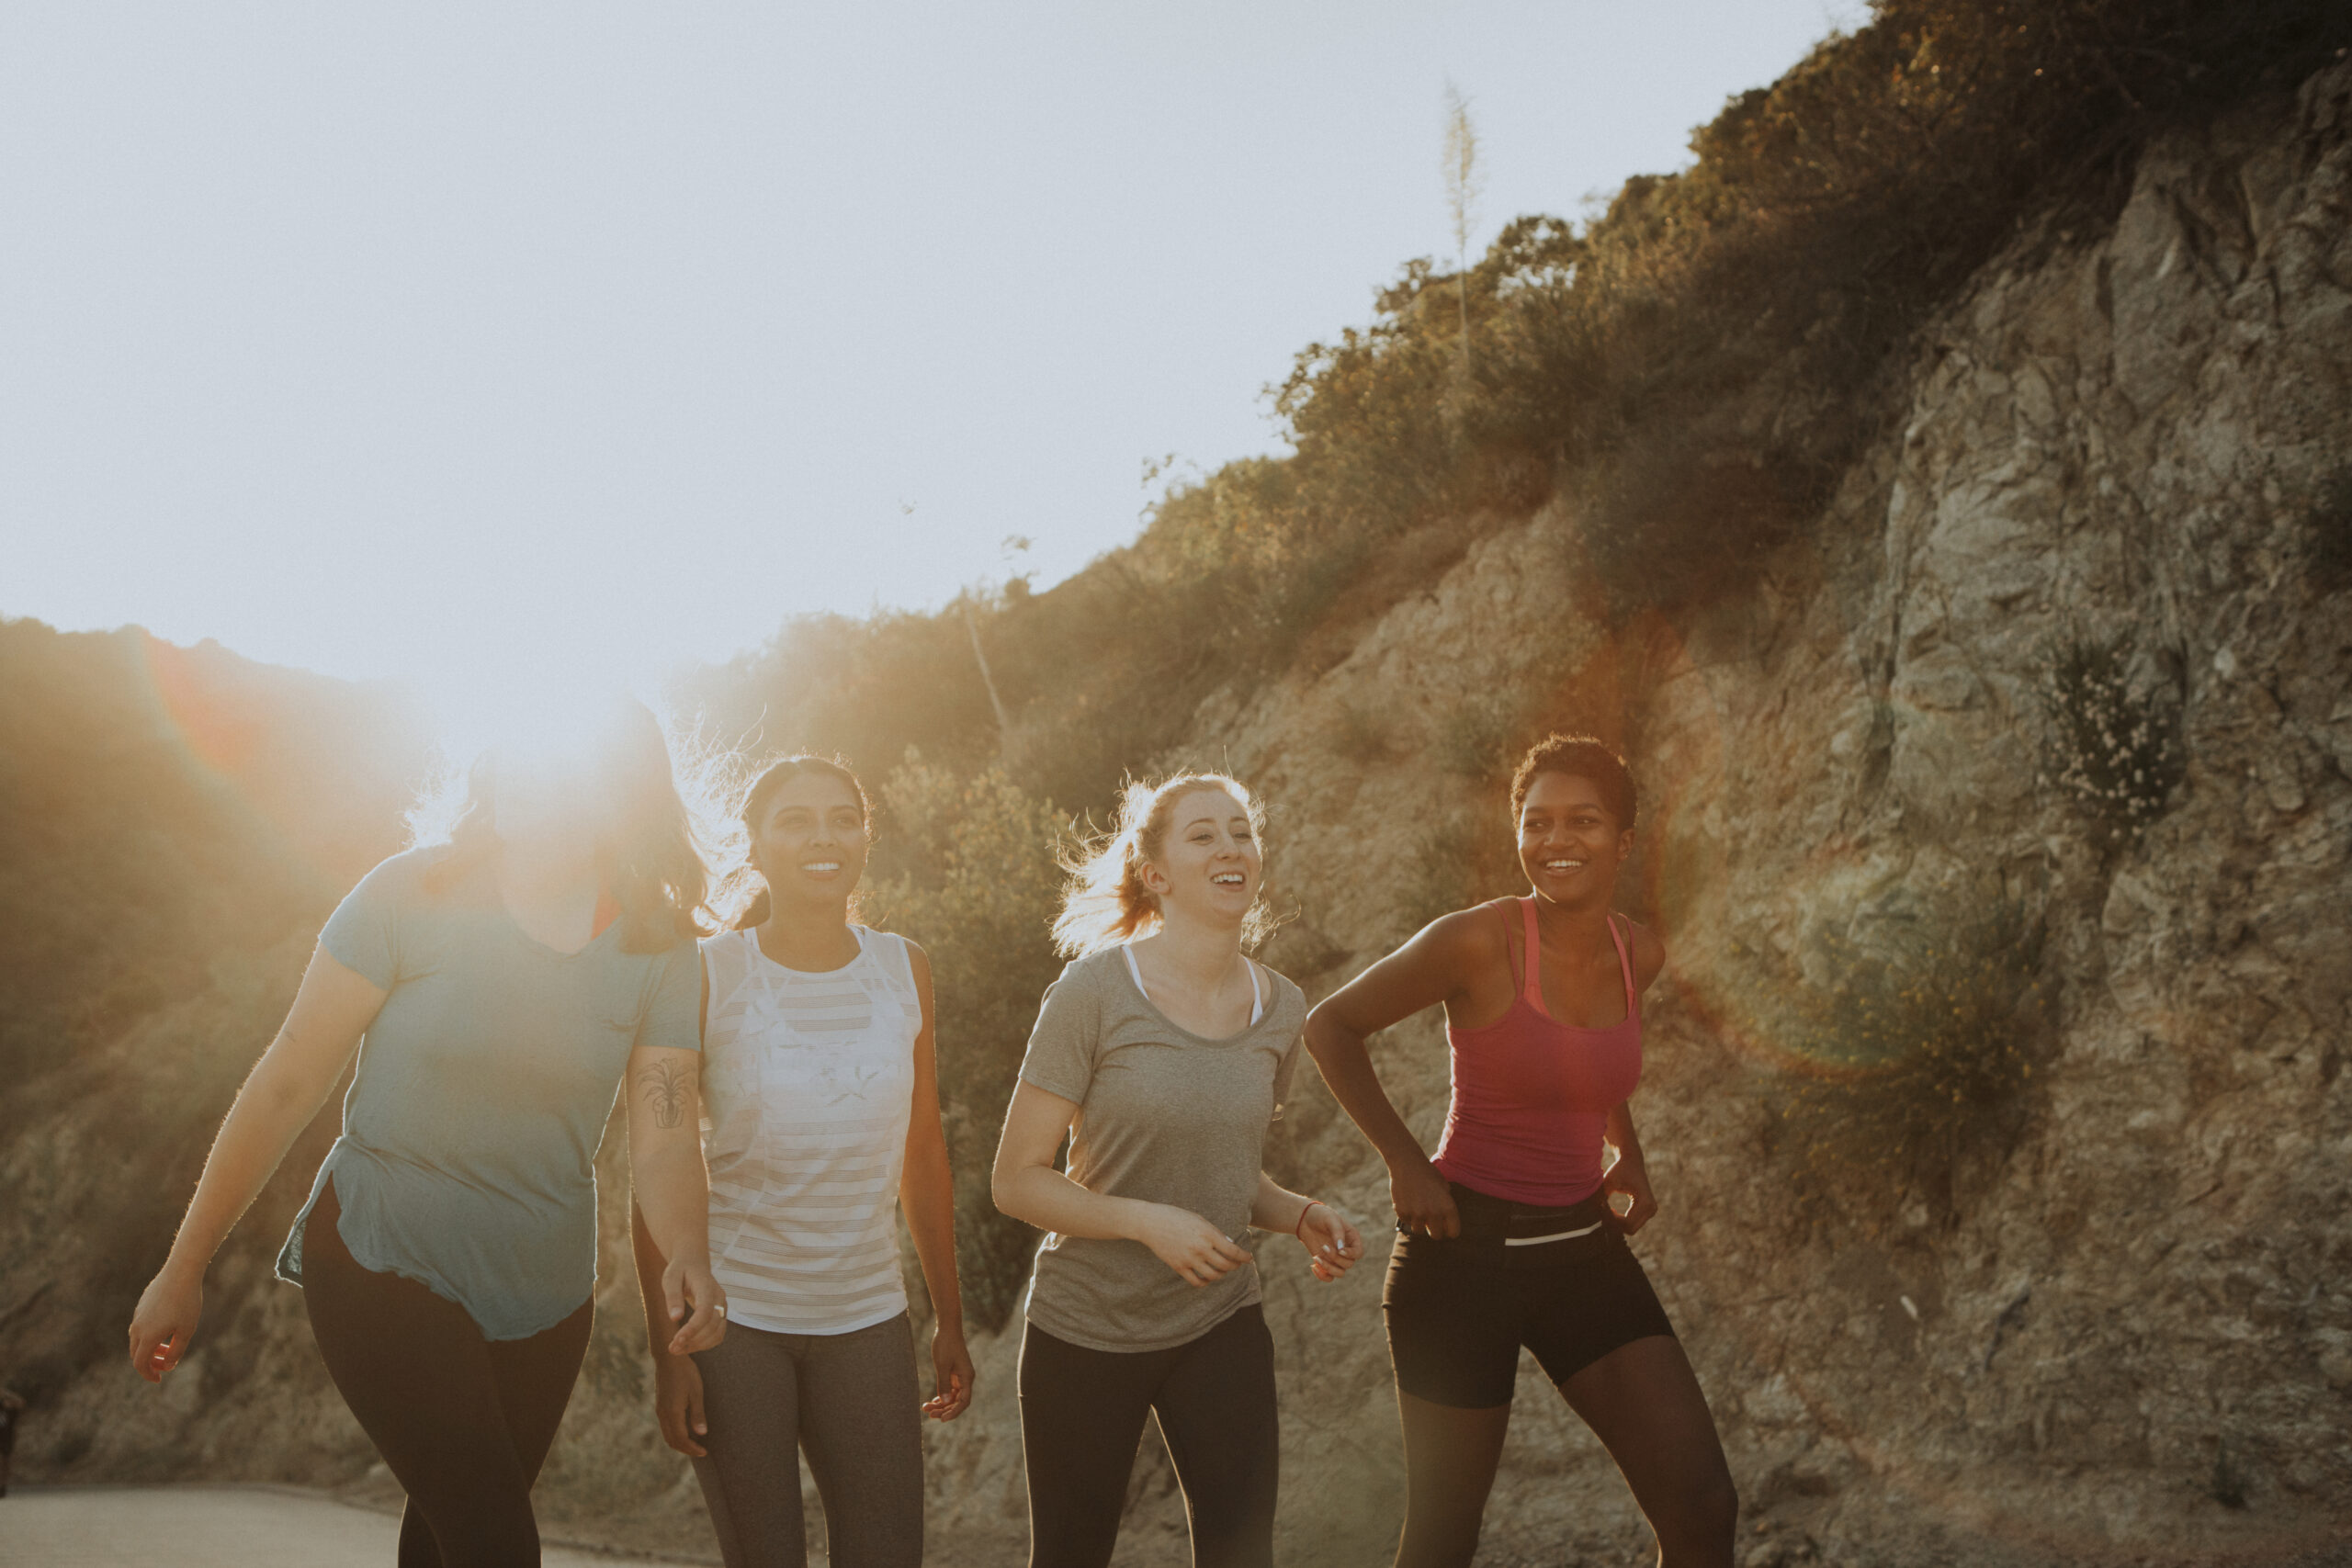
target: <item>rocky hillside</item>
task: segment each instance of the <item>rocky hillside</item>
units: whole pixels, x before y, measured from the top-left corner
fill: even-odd
[[[1638,1106],[1666,1210],[1640,1244],[1716,1404],[1747,1502],[1746,1562],[2068,1563],[2352,1558],[2352,1093],[2344,1077],[2352,975],[2352,593],[2312,581],[2352,422],[2352,68],[2338,66],[2301,90],[2152,149],[2111,231],[2027,236],[1926,333],[1901,427],[1848,473],[1821,527],[1774,558],[1754,597],[1682,629],[1596,619],[1555,514],[1497,535],[1324,669],[1222,694],[1197,716],[1191,752],[1225,756],[1275,803],[1276,874],[1300,910],[1272,955],[1313,986],[1343,978],[1417,919],[1430,852],[1508,835],[1491,797],[1444,769],[1497,693],[1586,723],[1621,721],[1646,785],[1645,897],[1671,947]],[[1781,1001],[1828,937],[1869,954],[1913,931],[1965,933],[1972,908],[2019,904],[2044,931],[2029,1089],[1939,1182],[1796,1202],[1779,1111],[1820,1046]],[[1396,1520],[1400,1465],[1371,1271],[1326,1290],[1280,1266],[1269,1277],[1286,1377],[1285,1562],[1375,1562]],[[2171,712],[2187,774],[2137,840],[2102,854],[2050,757],[2054,659],[2071,638],[2125,648],[2130,691]],[[1612,1470],[1528,1362],[1483,1562],[1634,1562],[1644,1531]],[[943,1526],[1014,1523],[1019,1487],[1010,1345],[996,1347],[977,1420],[940,1445]],[[1325,1100],[1294,1123],[1291,1168],[1375,1223],[1385,1198],[1377,1164]],[[1383,1070],[1428,1136],[1443,1114],[1443,1043],[1427,1019],[1386,1040]],[[1182,1562],[1179,1503],[1148,1460],[1135,1506],[1167,1562]]]
[[[1744,1562],[1895,1565],[2352,1561],[2352,1088],[2342,1072],[2352,1020],[2352,64],[2150,143],[2118,209],[2050,208],[1917,333],[1893,420],[1842,467],[1821,506],[1736,592],[1677,615],[1612,612],[1580,543],[1577,486],[1521,520],[1408,533],[1388,548],[1420,581],[1303,641],[1275,673],[1223,683],[1181,726],[1161,759],[1227,764],[1271,799],[1276,896],[1295,913],[1267,955],[1317,993],[1441,908],[1506,886],[1508,833],[1492,784],[1499,753],[1533,725],[1573,721],[1623,741],[1645,787],[1637,909],[1668,942],[1638,1110],[1665,1210],[1639,1244],[1713,1400],[1745,1498]],[[134,1031],[11,1108],[0,1163],[0,1363],[40,1368],[22,1472],[56,1480],[274,1479],[390,1495],[311,1353],[296,1293],[263,1280],[321,1129],[223,1256],[200,1348],[160,1396],[82,1347],[80,1280],[121,1250],[80,1222],[138,1161],[119,1134],[161,1037]],[[1377,1306],[1379,1259],[1325,1289],[1273,1246],[1266,1253],[1287,1426],[1281,1561],[1349,1565],[1383,1561],[1398,1519],[1401,1466]],[[609,1234],[597,1340],[541,1495],[559,1532],[692,1554],[707,1548],[691,1483],[651,1436],[626,1248]],[[1608,1461],[1528,1365],[1481,1562],[1635,1562],[1646,1536]],[[1963,1086],[1961,1104],[1877,1100],[1838,982],[1884,972],[1918,991],[2001,930],[2029,959],[2030,987],[1962,998],[2016,1073]],[[982,1338],[976,1408],[932,1438],[933,1534],[942,1561],[1021,1562],[1022,1501],[1012,1331]],[[1317,1087],[1281,1129],[1279,1168],[1382,1230],[1378,1165]],[[295,940],[232,968],[173,1025],[229,1061],[300,956]],[[1434,1135],[1445,1095],[1442,1042],[1427,1018],[1381,1042],[1382,1067],[1417,1126]],[[1148,1442],[1122,1562],[1182,1562],[1182,1503]],[[1785,412],[1788,389],[1759,382],[1733,411],[1759,428]]]

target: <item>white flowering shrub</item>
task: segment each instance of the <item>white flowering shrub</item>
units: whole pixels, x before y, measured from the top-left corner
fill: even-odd
[[[2177,714],[2153,692],[2134,693],[2128,676],[2129,643],[2073,637],[2053,643],[2045,657],[2041,701],[2048,722],[2043,778],[2086,819],[2102,848],[2118,849],[2138,839],[2162,814],[2184,771]]]

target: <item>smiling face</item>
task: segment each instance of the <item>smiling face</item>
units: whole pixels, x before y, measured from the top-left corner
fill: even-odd
[[[1261,852],[1248,810],[1222,788],[1190,790],[1174,801],[1158,853],[1143,867],[1143,882],[1158,899],[1164,918],[1175,914],[1217,925],[1239,925],[1258,896],[1262,870]]]
[[[841,902],[855,888],[865,866],[868,844],[864,808],[854,791],[841,779],[812,770],[784,780],[766,798],[754,829],[751,848],[752,862],[767,884],[772,898],[779,903]]]
[[[1519,852],[1522,868],[1535,895],[1562,905],[1605,908],[1611,899],[1619,869],[1633,851],[1633,829],[1621,828],[1595,782],[1578,775],[1546,772],[1530,781],[1519,818]]]

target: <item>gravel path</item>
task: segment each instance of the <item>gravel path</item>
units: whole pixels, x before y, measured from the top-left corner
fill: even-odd
[[[40,1564],[47,1568],[138,1568],[166,1564],[174,1568],[391,1568],[396,1557],[397,1517],[293,1489],[260,1486],[16,1488],[0,1500],[0,1565]],[[552,1546],[545,1551],[544,1568],[650,1568],[649,1562]]]

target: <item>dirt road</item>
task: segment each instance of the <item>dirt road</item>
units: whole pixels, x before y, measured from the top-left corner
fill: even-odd
[[[49,1568],[393,1568],[399,1523],[394,1517],[293,1489],[242,1486],[19,1488],[0,1500],[0,1565],[40,1564]],[[650,1568],[647,1561],[550,1546],[544,1554],[545,1568]]]

